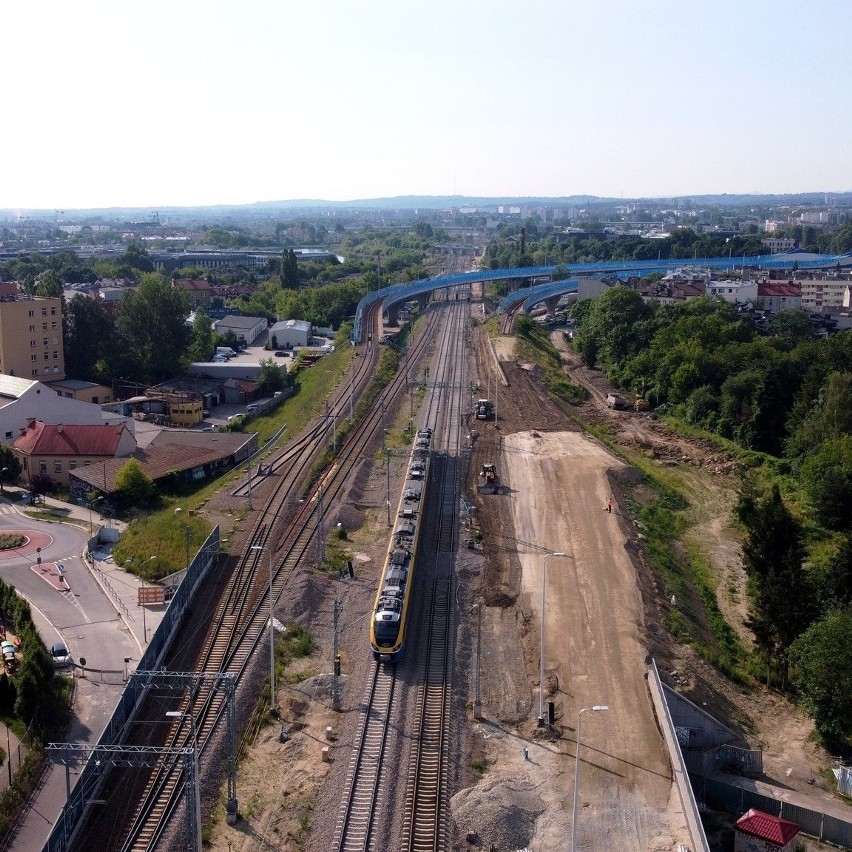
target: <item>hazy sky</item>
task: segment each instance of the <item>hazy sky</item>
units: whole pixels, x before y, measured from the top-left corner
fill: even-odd
[[[0,146],[0,208],[189,205],[287,199],[344,200],[410,194],[500,196],[593,194],[624,197],[753,192],[846,191],[852,189],[852,8],[850,0],[529,0],[145,0],[4,2],[0,59],[3,76]]]

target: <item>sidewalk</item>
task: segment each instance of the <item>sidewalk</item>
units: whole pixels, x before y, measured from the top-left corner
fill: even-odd
[[[75,601],[60,617],[66,619],[65,625],[54,624],[37,601],[30,601],[39,633],[48,636],[64,627],[78,649],[71,671],[76,680],[71,722],[66,735],[68,742],[90,745],[96,744],[122,693],[128,676],[134,669],[163,618],[167,605],[138,606],[138,591],[145,583],[117,566],[111,556],[112,543],[96,544],[93,536],[81,549],[80,565],[75,564],[70,590],[49,593],[67,595]],[[54,764],[49,769],[39,791],[31,802],[14,841],[14,849],[41,849],[66,800],[65,771]],[[90,509],[48,497],[42,505],[32,507],[19,501],[15,492],[21,490],[7,487],[3,496],[18,510],[22,521],[27,521],[27,511],[56,511],[57,519],[49,523],[71,522],[89,535]],[[96,533],[102,529],[125,530],[125,523],[111,519],[105,524],[98,511],[92,511],[92,530]],[[60,555],[43,552],[45,569],[52,572]],[[8,786],[8,770],[5,765],[0,768],[0,790]],[[78,770],[72,770],[69,777],[73,786],[78,779]],[[0,747],[6,748],[5,735],[0,727]],[[79,665],[84,655],[90,657],[84,670]],[[17,747],[9,738],[13,754],[17,755]],[[94,614],[89,620],[85,616],[86,611]]]

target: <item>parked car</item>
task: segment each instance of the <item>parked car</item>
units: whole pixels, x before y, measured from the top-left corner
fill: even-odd
[[[277,350],[274,352],[274,356],[282,358],[287,356],[287,353],[283,350]]]
[[[55,667],[59,668],[64,667],[69,665],[71,660],[69,651],[64,643],[59,642],[57,643],[53,643],[50,650],[53,661]]]

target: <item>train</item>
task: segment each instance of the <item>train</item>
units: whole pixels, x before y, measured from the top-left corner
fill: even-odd
[[[420,535],[424,519],[424,512],[431,459],[432,429],[418,430],[414,440],[404,484],[370,621],[370,641],[373,659],[379,662],[392,662],[398,659],[403,651]]]

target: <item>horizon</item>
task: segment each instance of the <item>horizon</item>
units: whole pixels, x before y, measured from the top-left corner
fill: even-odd
[[[842,0],[816,0],[807,9],[814,26],[802,26],[802,6],[792,0],[746,5],[727,0],[573,3],[539,0],[523,6],[503,0],[454,4],[446,0],[403,6],[382,0],[285,8],[268,0],[251,0],[241,5],[151,0],[142,16],[134,8],[93,0],[81,8],[53,1],[44,6],[21,4],[7,9],[6,68],[20,70],[19,83],[5,91],[4,108],[15,124],[5,136],[0,209],[59,211],[128,208],[247,206],[271,198],[340,203],[399,197],[664,199],[711,195],[788,195],[847,191],[826,189],[849,181],[848,139],[852,136],[846,82],[851,75],[852,6]]]

